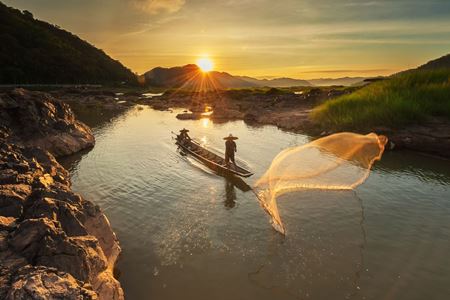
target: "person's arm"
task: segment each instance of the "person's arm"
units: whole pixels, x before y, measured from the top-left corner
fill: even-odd
[[[235,142],[234,144],[235,152],[237,152],[237,146]]]

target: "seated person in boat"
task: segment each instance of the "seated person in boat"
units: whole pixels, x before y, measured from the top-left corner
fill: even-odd
[[[179,137],[179,141],[184,144],[186,142],[191,140],[190,136],[188,134],[189,130],[188,130],[184,128],[181,131],[180,129],[180,133],[178,137]]]
[[[238,138],[233,136],[231,133],[229,136],[224,138],[225,141],[226,139],[225,146],[225,162],[228,167],[230,160],[236,167],[235,158],[235,152],[237,152],[237,144],[233,141],[238,139]]]

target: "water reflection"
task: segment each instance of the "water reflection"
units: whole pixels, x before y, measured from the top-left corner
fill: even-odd
[[[210,119],[208,118],[203,118],[201,119],[202,125],[205,129],[206,128],[208,127],[210,123]]]
[[[448,160],[436,159],[432,157],[419,154],[411,151],[403,150],[404,151],[392,152],[386,152],[383,157],[383,158],[375,167],[376,169],[384,172],[388,172],[397,177],[401,177],[407,175],[415,177],[422,182],[444,185],[450,185],[450,161]],[[410,164],[413,160],[414,164]]]
[[[244,193],[252,191],[252,187],[247,184],[244,180],[239,177],[238,177],[231,175],[230,176],[226,176],[224,177],[225,189],[225,199],[224,203],[225,207],[230,209],[235,207],[236,202],[237,198],[236,189],[237,189]]]
[[[230,209],[234,208],[236,203],[235,200],[237,199],[236,194],[235,187],[232,181],[227,179],[225,179],[225,199],[224,204],[226,208]]]

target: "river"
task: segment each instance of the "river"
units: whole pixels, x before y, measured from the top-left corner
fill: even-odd
[[[99,205],[108,217],[119,238],[123,251],[117,267],[119,279],[128,299],[414,299],[447,299],[450,294],[450,162],[404,151],[384,153],[382,161],[376,163],[368,180],[354,191],[306,191],[283,195],[279,200],[279,207],[288,235],[283,237],[270,227],[268,218],[248,188],[264,173],[277,153],[287,147],[307,143],[310,137],[281,131],[272,126],[252,127],[240,121],[218,124],[209,120],[181,121],[175,118],[176,112],[165,112],[136,107],[99,125],[98,117],[80,114],[80,118],[92,126],[97,142],[92,150],[62,160],[72,175],[73,190]],[[190,157],[180,155],[170,132],[189,127],[191,135],[209,147],[223,149],[223,137],[231,133],[239,137],[237,156],[256,174],[244,181],[227,179],[216,175]]]

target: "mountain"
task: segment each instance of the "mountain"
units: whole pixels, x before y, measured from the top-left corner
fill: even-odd
[[[341,86],[352,86],[356,84],[358,84],[362,82],[367,78],[365,77],[345,77],[341,78],[324,78],[307,80],[313,85],[316,86],[334,86],[332,85]]]
[[[176,87],[204,89],[246,88],[253,87],[279,87],[302,86],[310,86],[309,82],[303,80],[287,78],[267,79],[258,79],[246,76],[234,76],[225,72],[211,71],[207,73],[202,72],[196,64],[190,64],[180,67],[167,68],[157,67],[145,73],[141,77],[146,84],[151,86],[166,87]]]
[[[430,61],[423,65],[418,67],[417,69],[420,70],[430,70],[445,69],[449,69],[450,67],[450,54],[448,54],[446,55],[441,57],[437,59]]]
[[[21,11],[7,6],[0,2],[0,84],[11,84],[22,83],[37,84],[44,83],[51,84],[108,83],[118,83],[123,82],[136,83],[136,76],[119,62],[80,38],[54,25],[35,19],[29,11]]]
[[[178,88],[178,87],[198,89],[200,90],[205,89],[209,90],[213,89],[234,88],[256,87],[257,85],[224,72],[211,71],[207,73],[202,72],[196,64],[190,64],[180,67],[165,68],[159,67],[152,69],[141,76],[147,85],[153,86]]]
[[[237,77],[246,81],[249,82],[253,83],[258,86],[277,87],[283,87],[304,86],[311,86],[311,83],[305,80],[288,78],[282,77],[284,78],[264,79],[258,79],[246,76],[237,76]]]
[[[204,74],[196,64],[190,64],[185,66],[168,68],[157,67],[141,75],[141,81],[150,86],[165,87],[176,87],[204,89],[210,90],[213,89],[239,88],[260,87],[283,87],[306,86],[330,86],[334,85],[351,86],[357,84],[362,84],[366,77],[347,77],[334,79],[327,78],[307,80],[288,78],[284,77],[271,79],[259,79],[247,76],[234,76],[225,72],[212,71]]]

